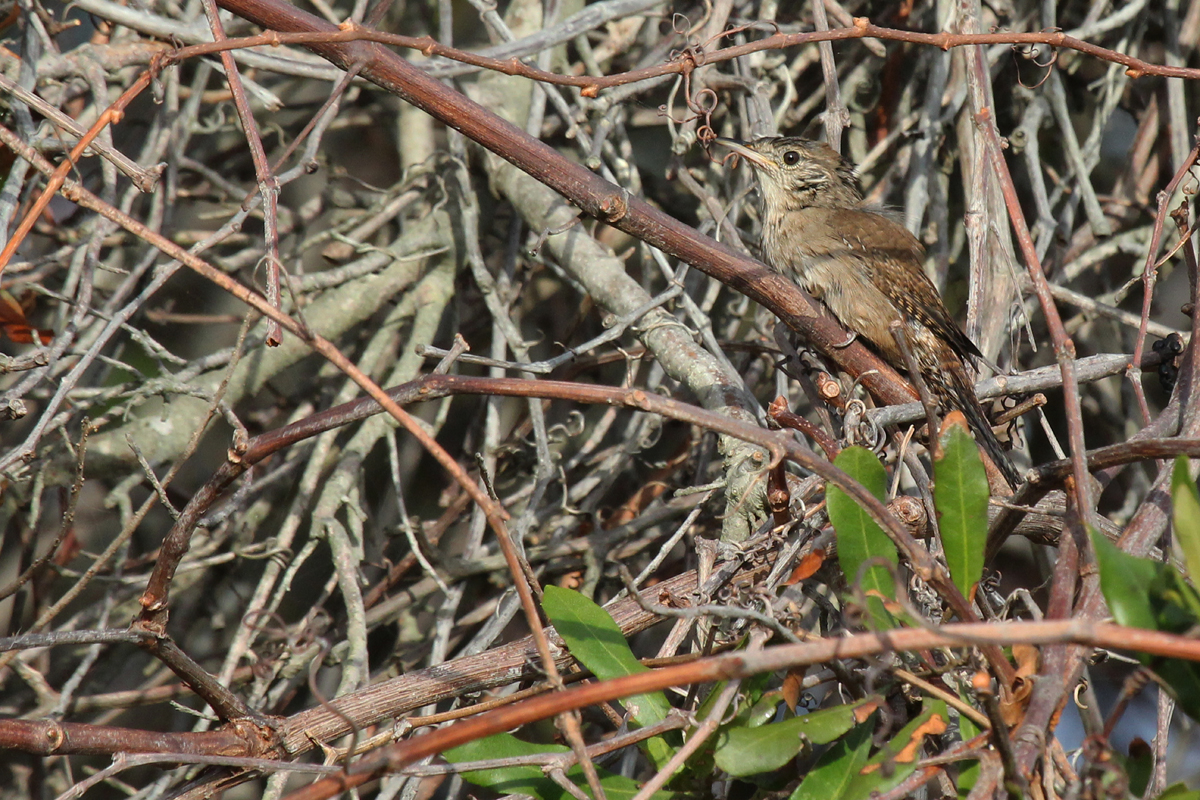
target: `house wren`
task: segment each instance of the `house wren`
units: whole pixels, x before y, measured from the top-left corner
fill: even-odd
[[[996,437],[976,396],[965,360],[982,358],[982,354],[952,318],[922,266],[924,247],[908,230],[885,215],[865,208],[861,186],[852,165],[826,144],[793,137],[771,137],[743,144],[727,139],[715,140],[744,158],[754,168],[763,200],[762,245],[765,262],[774,270],[790,278],[823,303],[846,328],[864,338],[890,365],[905,371],[908,365],[890,327],[898,321],[926,385],[939,403],[962,411],[986,452],[1014,488],[1021,479]]]

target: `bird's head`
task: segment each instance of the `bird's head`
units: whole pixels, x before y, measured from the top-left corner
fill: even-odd
[[[843,208],[856,208],[862,205],[863,195],[860,183],[850,162],[824,143],[796,137],[766,137],[743,143],[720,137],[715,142],[729,149],[746,160],[754,169],[768,210],[780,212],[810,207]]]

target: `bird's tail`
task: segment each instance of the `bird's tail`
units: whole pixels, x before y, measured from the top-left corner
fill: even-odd
[[[1020,474],[1010,460],[1006,451],[995,435],[988,419],[975,393],[974,388],[964,369],[960,367],[946,370],[947,376],[946,387],[951,395],[948,399],[951,405],[963,412],[978,441],[1012,488],[1018,487],[1022,481]]]

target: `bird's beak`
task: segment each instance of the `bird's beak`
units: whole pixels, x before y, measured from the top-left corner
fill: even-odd
[[[736,154],[742,157],[755,166],[766,168],[775,166],[771,160],[762,154],[751,148],[743,144],[731,139],[721,137],[713,140],[714,143],[721,145],[731,150]]]

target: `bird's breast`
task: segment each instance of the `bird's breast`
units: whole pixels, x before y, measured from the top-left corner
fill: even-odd
[[[823,224],[821,215],[793,211],[777,220],[767,218],[762,241],[765,259],[774,270],[790,278],[825,305],[846,328],[859,334],[887,357],[899,355],[889,326],[895,321],[904,319],[904,315],[874,282],[875,273],[864,245],[852,232],[838,232]]]

